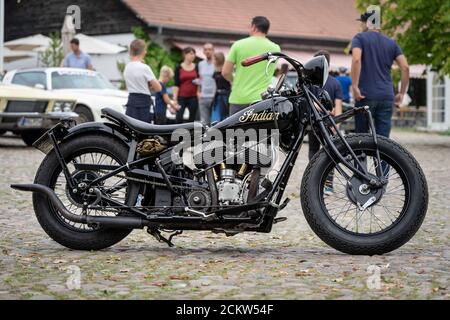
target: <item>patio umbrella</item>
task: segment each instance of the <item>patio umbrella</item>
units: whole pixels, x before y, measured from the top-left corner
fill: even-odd
[[[75,36],[80,42],[80,47],[82,51],[91,54],[116,54],[127,50],[126,48],[89,36],[84,34],[80,33]]]
[[[96,39],[96,38],[79,33],[74,36],[76,38],[80,41],[80,48],[84,53],[101,55],[104,54],[115,54],[126,51],[127,48],[110,43],[102,40]],[[41,47],[33,49],[33,51],[42,52],[46,50],[46,45],[45,47]]]
[[[73,21],[73,16],[69,15],[66,15],[64,21],[63,26],[61,30],[61,37],[63,48],[64,56],[68,54],[71,50],[70,46],[70,42],[75,36],[76,32],[75,27]]]
[[[4,62],[9,63],[14,61],[28,58],[32,57],[32,56],[29,51],[23,51],[15,50],[11,50],[5,47],[4,46],[3,51]]]
[[[4,46],[12,50],[30,51],[36,48],[44,46],[47,47],[49,43],[50,38],[41,34],[37,34],[35,35],[34,35],[9,41],[4,43]]]

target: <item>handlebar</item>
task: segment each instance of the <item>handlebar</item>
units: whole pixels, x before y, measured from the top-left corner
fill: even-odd
[[[267,60],[270,54],[271,53],[265,53],[263,54],[251,57],[248,58],[242,61],[241,64],[243,67],[247,67],[265,60]]]

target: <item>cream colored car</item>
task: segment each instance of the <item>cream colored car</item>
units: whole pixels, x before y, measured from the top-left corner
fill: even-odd
[[[8,131],[20,135],[26,144],[30,145],[47,130],[63,119],[71,119],[75,120],[79,116],[72,110],[76,104],[76,98],[72,95],[67,94],[50,92],[45,90],[18,85],[6,85],[0,84],[0,134],[4,134]]]

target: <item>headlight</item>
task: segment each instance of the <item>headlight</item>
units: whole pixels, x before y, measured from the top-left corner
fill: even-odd
[[[53,108],[53,112],[71,112],[73,107],[73,102],[61,101],[56,101],[54,104]]]

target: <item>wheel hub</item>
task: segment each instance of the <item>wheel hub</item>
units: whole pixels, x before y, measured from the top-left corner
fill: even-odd
[[[361,208],[363,206],[367,203],[369,207],[373,205],[378,202],[381,198],[383,194],[383,188],[370,188],[366,183],[366,182],[355,176],[353,176],[348,180],[346,190],[347,195],[350,201],[356,205]]]
[[[87,186],[93,181],[100,177],[97,173],[90,171],[79,171],[73,175],[73,180],[76,188],[71,189],[67,183],[66,186],[66,193],[68,198],[73,204],[77,206],[81,206],[86,203],[88,205],[93,203],[96,199],[96,195],[86,190]]]

